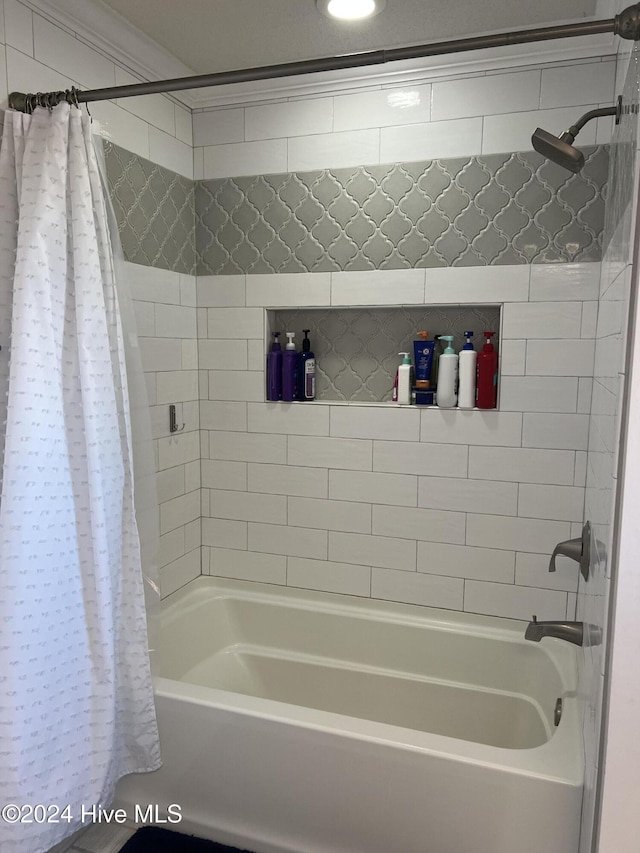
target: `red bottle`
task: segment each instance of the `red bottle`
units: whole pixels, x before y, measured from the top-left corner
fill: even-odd
[[[497,395],[498,357],[491,340],[495,332],[483,332],[486,340],[481,353],[478,354],[477,365],[477,391],[476,406],[481,409],[491,409],[496,407]]]

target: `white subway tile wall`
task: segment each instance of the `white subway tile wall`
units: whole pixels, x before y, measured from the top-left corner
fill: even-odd
[[[425,271],[420,269],[407,270],[401,281],[395,276],[393,271],[380,270],[373,279],[369,271],[357,272],[337,272],[331,274],[331,304],[338,306],[401,304],[419,304],[424,301]]]
[[[391,90],[378,90],[337,96],[333,98],[333,131],[344,131],[370,127],[378,127],[429,122],[431,118],[431,85],[412,85],[408,91],[403,88]]]
[[[509,69],[461,75],[452,80],[427,80],[391,86],[373,85],[358,92],[293,99],[265,104],[211,109],[194,113],[194,142],[197,162],[202,164],[201,178],[207,179],[379,164],[531,150],[531,134],[538,125],[557,133],[568,124],[568,114],[579,104],[582,112],[614,101],[615,63],[610,56],[579,63],[571,63],[527,69]],[[592,123],[581,132],[581,144],[609,142],[612,123]]]
[[[33,46],[34,48],[32,18],[30,10],[20,3],[11,0],[7,0],[4,4],[4,30],[7,44],[12,45],[23,53],[29,56],[33,56]]]
[[[371,568],[367,566],[361,566],[324,560],[320,561],[303,558],[289,557],[287,561],[287,584],[291,586],[330,592],[368,597],[371,589]]]
[[[195,277],[126,262],[125,269],[130,283],[138,320],[138,330],[143,368],[156,394],[150,412],[156,451],[161,540],[159,560],[162,595],[167,595],[201,574],[201,475],[205,476],[207,483],[211,482],[211,466],[217,464],[208,459],[201,473],[200,395],[198,383],[197,337],[195,295],[196,281]],[[235,483],[221,488],[246,488],[246,470],[241,483],[238,471],[218,470],[215,484],[223,477]],[[176,417],[180,431],[172,434],[169,429],[169,404],[176,404]],[[234,547],[240,543],[236,537]]]
[[[210,276],[198,280],[198,305],[208,311],[207,337],[200,340],[200,369],[210,375],[201,404],[201,427],[206,436],[202,466],[204,566],[212,574],[422,604],[518,618],[564,618],[575,604],[579,572],[565,561],[554,575],[548,572],[548,558],[557,541],[569,538],[582,520],[589,416],[580,410],[579,383],[592,375],[594,339],[580,337],[583,304],[593,303],[598,264],[561,264],[313,274]],[[500,407],[498,411],[449,411],[376,405],[264,403],[265,311],[277,305],[320,307],[362,304],[381,305],[439,303],[502,305]],[[243,345],[255,347],[251,369],[245,368]]]

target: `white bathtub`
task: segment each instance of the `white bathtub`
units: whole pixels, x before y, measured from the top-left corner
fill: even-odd
[[[156,773],[126,777],[118,786],[116,802],[130,810],[134,804],[181,805],[184,819],[179,829],[262,853],[500,853],[577,853],[583,765],[576,692],[577,670],[575,647],[553,639],[536,644],[523,640],[524,623],[445,611],[257,584],[200,578],[164,601],[162,620],[162,678],[157,680],[156,697],[164,764]],[[554,727],[553,714],[557,698],[564,699],[561,725]]]

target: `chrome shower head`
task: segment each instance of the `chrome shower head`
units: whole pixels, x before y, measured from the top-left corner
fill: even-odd
[[[532,142],[534,150],[553,162],[575,173],[579,172],[584,165],[584,154],[572,145],[575,137],[568,131],[558,137],[538,127],[532,135]]]
[[[622,99],[619,95],[616,106],[592,110],[585,114],[573,125],[558,137],[541,128],[537,128],[532,136],[532,143],[534,150],[553,162],[574,173],[580,172],[585,162],[583,153],[573,146],[573,142],[584,125],[592,119],[607,116],[615,116],[618,125],[622,111]]]

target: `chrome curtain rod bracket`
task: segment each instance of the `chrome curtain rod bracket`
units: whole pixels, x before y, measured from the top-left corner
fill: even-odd
[[[13,92],[9,95],[9,108],[30,113],[35,106],[51,107],[69,98],[69,92],[74,92],[75,104],[158,93],[164,93],[236,83],[295,76],[310,73],[381,64],[394,61],[434,56],[557,39],[608,33],[633,41],[640,40],[640,2],[628,7],[613,18],[485,35],[413,46],[301,61],[276,65],[128,85],[83,91],[72,90],[35,95]]]

